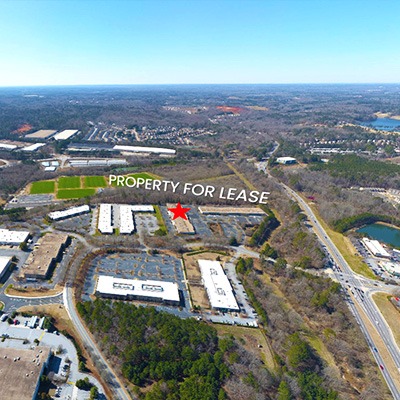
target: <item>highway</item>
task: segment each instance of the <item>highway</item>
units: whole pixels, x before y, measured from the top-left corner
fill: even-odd
[[[69,316],[84,343],[86,348],[90,348],[92,353],[99,359],[103,367],[102,369],[107,370],[109,374],[113,389],[117,396],[118,400],[131,400],[131,396],[129,395],[109,364],[104,358],[97,346],[82,323],[78,315],[74,304],[73,297],[73,293],[72,288],[66,285],[63,293],[64,305]]]
[[[297,193],[287,186],[281,183],[282,186],[292,199],[296,201],[307,215],[319,240],[330,254],[335,263],[333,270],[336,278],[341,284],[350,297],[347,303],[367,341],[372,353],[391,392],[395,400],[400,400],[400,392],[398,388],[400,387],[400,351],[396,343],[392,333],[385,320],[371,297],[371,293],[375,291],[380,291],[376,288],[372,290],[365,286],[366,279],[355,273],[348,264],[317,219],[314,213],[307,203]],[[351,298],[353,298],[363,310],[370,321],[382,339],[397,368],[397,376],[391,376],[387,369],[382,357],[379,353],[375,344],[361,317],[359,312]]]

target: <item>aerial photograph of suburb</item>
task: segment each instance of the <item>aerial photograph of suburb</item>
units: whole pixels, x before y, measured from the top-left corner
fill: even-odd
[[[400,0],[0,0],[0,400],[400,400]]]

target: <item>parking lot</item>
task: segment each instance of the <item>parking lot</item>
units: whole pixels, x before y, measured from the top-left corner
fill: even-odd
[[[146,253],[122,253],[104,256],[100,256],[94,259],[92,265],[89,270],[84,286],[84,291],[83,300],[90,300],[89,295],[95,292],[96,276],[101,275],[108,275],[126,279],[153,280],[159,280],[177,283],[180,291],[182,292],[184,300],[184,308],[190,309],[189,297],[184,280],[183,270],[181,260],[168,254],[162,254],[150,255]]]

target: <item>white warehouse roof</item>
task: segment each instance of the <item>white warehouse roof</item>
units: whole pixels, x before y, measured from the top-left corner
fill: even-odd
[[[84,213],[88,213],[90,211],[90,207],[87,205],[82,205],[84,206],[75,207],[67,209],[62,211],[58,211],[52,212],[48,214],[49,218],[53,220],[57,220],[67,218]]]
[[[150,147],[132,146],[120,145],[116,145],[112,148],[115,150],[131,152],[148,153],[175,154],[177,150],[164,148]]]
[[[19,244],[23,242],[25,242],[29,235],[29,231],[13,231],[6,229],[0,229],[0,243],[7,244]]]
[[[73,136],[77,133],[78,133],[78,130],[64,130],[64,131],[57,133],[54,137],[55,140],[66,140]]]
[[[180,302],[178,287],[177,283],[170,282],[147,280],[136,280],[116,278],[111,276],[100,275],[98,278],[96,291],[105,294],[121,296],[130,296],[152,298],[157,299],[161,299],[164,301]]]
[[[13,150],[17,148],[17,146],[16,145],[12,145],[4,143],[0,143],[0,148],[8,150]]]
[[[212,308],[218,309],[239,310],[239,308],[233,293],[232,287],[219,261],[202,260],[198,260],[202,277]]]
[[[12,257],[0,256],[0,279],[6,271],[6,269],[10,263],[12,259]]]
[[[390,254],[386,251],[379,241],[375,240],[371,240],[367,238],[363,238],[362,240],[365,245],[370,252],[375,256],[380,257],[390,258]]]
[[[133,212],[154,212],[154,207],[151,205],[134,205],[130,206]]]
[[[134,218],[133,213],[132,206],[126,205],[121,205],[119,206],[120,214],[120,233],[123,234],[130,234],[134,232],[135,228]]]
[[[31,152],[38,150],[41,146],[42,147],[46,145],[43,143],[37,143],[33,144],[29,146],[25,147],[20,150],[24,151]]]
[[[98,223],[98,229],[101,233],[106,234],[112,234],[114,230],[113,228],[112,221],[112,205],[110,204],[100,204]]]

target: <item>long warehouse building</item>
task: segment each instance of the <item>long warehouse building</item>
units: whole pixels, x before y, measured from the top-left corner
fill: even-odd
[[[386,251],[379,241],[366,238],[362,238],[362,242],[369,252],[376,257],[389,258],[391,258],[390,254]]]
[[[7,271],[12,262],[12,257],[2,256],[0,256],[0,280],[1,280]]]
[[[96,293],[98,296],[124,300],[139,300],[155,302],[160,302],[171,305],[180,305],[180,299],[178,286],[176,283],[170,282],[147,280],[137,280],[117,278],[112,276],[100,275],[97,280]]]
[[[0,245],[19,245],[27,240],[30,234],[28,231],[16,231],[5,229],[0,229]]]
[[[239,311],[239,307],[235,298],[232,287],[219,261],[202,260],[198,260],[199,265],[204,286],[205,286],[211,307],[218,310],[225,311]]]
[[[115,145],[112,150],[115,150],[125,152],[144,153],[165,154],[175,155],[177,150],[165,148],[149,147],[136,146],[122,145]]]
[[[86,213],[90,213],[90,209],[89,205],[84,205],[82,206],[70,208],[62,211],[57,211],[49,213],[48,216],[51,219],[57,221],[57,220],[61,220],[69,218]]]
[[[113,215],[112,210],[113,208],[111,204],[100,204],[99,210],[98,225],[98,230],[103,234],[111,234],[114,232],[113,223]]]

